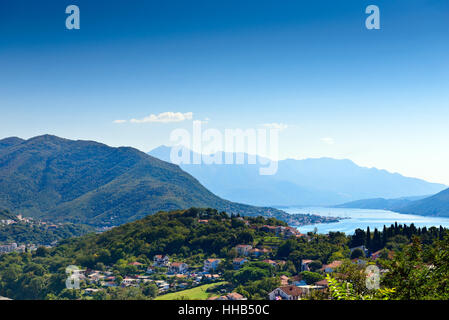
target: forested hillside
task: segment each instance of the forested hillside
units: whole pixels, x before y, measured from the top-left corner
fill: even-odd
[[[285,220],[296,221],[297,226],[310,221],[310,217],[298,215],[293,217],[277,209],[254,207],[232,202],[219,198],[205,188],[194,178],[175,165],[157,159],[135,149],[127,147],[114,148],[92,141],[76,141],[45,135],[26,140],[15,138],[0,140],[0,207],[7,208],[14,212],[55,221],[66,221],[96,225],[116,225],[135,220],[162,210],[186,209],[193,206],[202,207],[210,207],[229,212],[250,215],[276,216]]]

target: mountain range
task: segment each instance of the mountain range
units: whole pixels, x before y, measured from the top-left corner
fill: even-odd
[[[360,167],[350,160],[340,160],[328,158],[299,160],[289,159],[279,161],[277,174],[270,176],[263,176],[259,174],[259,164],[232,164],[180,164],[181,168],[192,175],[207,188],[219,196],[234,201],[261,206],[330,206],[361,199],[374,198],[393,198],[428,195],[437,193],[447,188],[445,185],[427,182],[420,179],[405,177],[399,174],[373,168]],[[170,162],[171,147],[161,146],[148,153],[155,157]],[[194,152],[185,149],[190,155],[193,160]],[[247,159],[248,155],[243,153],[243,158]],[[230,154],[235,159],[237,154]]]
[[[53,221],[63,221],[102,226],[116,226],[157,212],[191,208],[191,207],[212,208],[232,214],[255,216],[276,217],[294,225],[300,225],[311,222],[328,221],[328,218],[310,215],[291,215],[277,209],[251,206],[225,200],[215,195],[204,187],[193,177],[178,166],[155,158],[133,148],[127,147],[114,148],[94,141],[77,141],[65,139],[50,135],[44,135],[25,140],[13,137],[0,140],[0,208],[8,209],[17,214],[22,214]]]
[[[381,170],[362,168],[347,160],[319,159],[297,160],[286,160],[279,162],[279,170],[275,176],[260,176],[257,165],[176,165],[162,160],[169,160],[169,147],[155,149],[152,156],[130,147],[115,148],[93,141],[74,141],[50,135],[44,135],[25,140],[14,137],[0,140],[0,208],[8,209],[17,214],[21,214],[58,222],[63,221],[88,224],[98,226],[116,226],[158,212],[198,207],[215,209],[241,215],[275,217],[294,225],[317,222],[332,222],[326,218],[310,215],[290,215],[280,210],[268,207],[268,203],[281,205],[304,204],[329,204],[342,203],[341,199],[356,199],[365,195],[371,196],[429,194],[442,190],[445,186],[428,183],[417,179],[407,178]],[[412,203],[417,206],[413,211],[427,209],[439,214],[436,208],[417,202]],[[437,205],[445,201],[443,192],[442,201],[439,196],[431,200]]]

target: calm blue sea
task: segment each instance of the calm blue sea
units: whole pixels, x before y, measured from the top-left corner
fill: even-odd
[[[291,207],[280,209],[292,214],[315,214],[323,216],[331,216],[349,218],[336,223],[324,224],[319,224],[304,226],[299,228],[300,232],[305,233],[313,231],[316,226],[318,233],[327,233],[330,231],[337,231],[344,232],[351,235],[357,228],[365,229],[369,226],[372,231],[375,228],[382,229],[384,225],[388,226],[396,222],[409,225],[413,222],[416,227],[429,227],[434,226],[438,227],[441,225],[444,227],[449,227],[449,218],[431,217],[394,213],[396,212],[381,210],[357,209],[336,208],[314,207]]]

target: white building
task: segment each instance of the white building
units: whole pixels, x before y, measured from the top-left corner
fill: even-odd
[[[169,272],[174,273],[183,273],[187,271],[188,267],[189,266],[185,263],[179,262],[172,262],[169,268]]]
[[[16,251],[18,248],[17,243],[10,243],[12,244],[8,244],[2,245],[0,247],[0,253],[8,253]]]
[[[157,267],[168,267],[170,263],[169,262],[169,256],[167,255],[155,255],[154,258],[154,263],[153,265]]]
[[[217,269],[219,264],[222,261],[219,259],[208,259],[204,261],[204,265],[203,270],[206,272]]]
[[[269,293],[269,300],[300,300],[301,296],[304,295],[304,291],[298,287],[293,285],[287,285],[289,286],[284,286],[276,288],[276,289]]]
[[[250,251],[253,247],[250,245],[237,245],[236,248],[236,252],[237,250],[238,255],[245,256],[249,255]]]

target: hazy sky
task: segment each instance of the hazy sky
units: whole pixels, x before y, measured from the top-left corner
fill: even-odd
[[[115,146],[128,145],[147,151],[161,144],[169,144],[169,133],[176,128],[191,128],[192,120],[207,120],[206,128],[259,128],[268,123],[277,123],[286,128],[280,134],[280,158],[330,157],[351,159],[360,165],[373,166],[406,175],[449,184],[449,6],[448,0],[294,1],[210,1],[93,1],[30,1],[2,0],[0,6],[0,137],[17,136],[25,138],[48,133],[68,138],[96,140]],[[71,4],[79,5],[81,13],[81,30],[65,29],[65,7]],[[365,25],[365,8],[372,3],[381,9],[381,30],[366,30]],[[183,113],[170,118],[181,122],[159,122],[157,115],[166,112]],[[125,123],[114,123],[115,120],[129,120]]]

